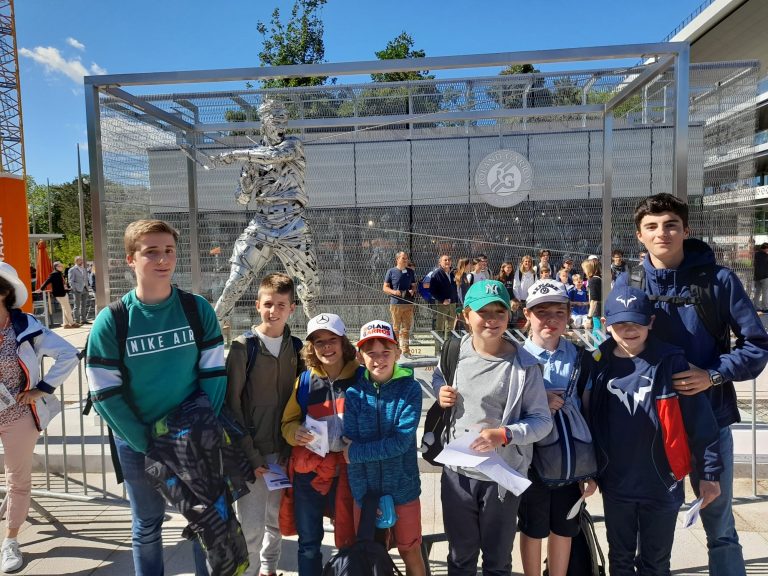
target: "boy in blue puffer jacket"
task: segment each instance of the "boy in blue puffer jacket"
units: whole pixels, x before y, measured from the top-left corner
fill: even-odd
[[[421,538],[420,482],[416,449],[416,433],[421,413],[422,397],[420,386],[413,376],[413,371],[396,364],[400,354],[397,338],[390,324],[378,319],[363,325],[357,345],[365,364],[366,369],[357,382],[346,390],[344,416],[345,458],[349,465],[348,476],[355,504],[355,522],[357,526],[363,499],[367,493],[391,496],[394,502],[397,520],[392,529],[395,543],[406,566],[406,576],[424,576],[425,570],[420,548]]]

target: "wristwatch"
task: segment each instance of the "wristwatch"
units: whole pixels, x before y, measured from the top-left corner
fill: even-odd
[[[723,375],[715,370],[709,370],[709,375],[712,386],[719,386],[724,383],[724,379]]]

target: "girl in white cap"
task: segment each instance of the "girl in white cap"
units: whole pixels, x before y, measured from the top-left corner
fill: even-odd
[[[20,308],[27,301],[28,291],[13,267],[0,261],[0,436],[5,454],[4,463],[8,488],[6,536],[0,548],[0,569],[4,572],[12,572],[21,569],[23,562],[17,539],[18,533],[28,514],[31,489],[31,474],[34,447],[39,436],[40,426],[35,401],[54,392],[78,364],[77,349],[42,325],[31,315],[23,313]],[[56,360],[44,376],[40,372],[42,356],[48,356]]]

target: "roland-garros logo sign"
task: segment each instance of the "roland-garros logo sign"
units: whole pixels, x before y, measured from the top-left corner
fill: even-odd
[[[478,195],[485,202],[496,207],[504,208],[513,206],[525,199],[532,186],[533,170],[527,159],[519,154],[510,150],[500,150],[489,154],[482,159],[475,172],[475,182]]]

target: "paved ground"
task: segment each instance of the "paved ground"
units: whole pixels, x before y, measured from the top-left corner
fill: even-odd
[[[82,383],[75,372],[65,384],[66,422],[64,429],[59,422],[50,428],[48,465],[50,474],[46,475],[43,443],[38,444],[39,470],[35,476],[35,488],[41,491],[34,499],[29,519],[19,536],[26,562],[21,573],[37,575],[90,574],[123,576],[133,573],[130,546],[130,513],[124,502],[121,488],[114,484],[112,474],[101,475],[101,444],[97,417],[78,418]],[[749,476],[749,466],[743,466],[735,488],[735,511],[749,574],[768,574],[768,477],[761,466],[756,487]],[[675,574],[707,574],[705,537],[700,525],[688,530],[678,529],[671,566]],[[192,574],[191,545],[182,539],[183,519],[169,509],[165,534],[166,575]],[[439,497],[439,474],[425,471],[422,475],[422,509],[424,534],[442,532],[442,514]],[[296,539],[286,539],[279,571],[286,576],[296,575]],[[430,559],[434,575],[445,574],[446,544],[435,544]],[[747,423],[735,431],[737,451],[747,455],[751,450],[751,431]],[[599,496],[590,499],[589,507],[596,519],[598,533],[606,552],[601,502]],[[59,332],[75,345],[82,346],[88,333],[86,328]],[[768,451],[767,430],[758,430],[758,461],[765,461]],[[62,436],[66,438],[68,453],[67,468],[72,472],[65,477],[55,472],[64,464],[61,443]],[[757,383],[758,398],[768,398],[768,375],[763,374]],[[50,492],[59,493],[69,492],[81,500],[67,500],[44,495],[50,482]],[[752,383],[739,384],[742,397],[748,398]],[[325,557],[332,553],[332,536],[326,534]],[[81,473],[83,462],[88,471],[86,496]],[[521,574],[520,557],[514,552],[514,570]],[[87,450],[81,455],[81,439]],[[420,372],[428,378],[428,371]]]
[[[133,573],[130,546],[130,515],[127,507],[106,501],[85,503],[49,498],[35,498],[30,517],[20,536],[26,563],[20,574],[39,575],[75,575],[124,576]],[[760,495],[756,498],[747,497],[752,489],[749,479],[738,479],[736,487],[735,514],[747,564],[747,574],[768,574],[768,481],[762,481],[758,488]],[[678,528],[671,565],[675,574],[707,574],[705,535],[699,524],[691,529]],[[191,545],[180,538],[184,523],[180,516],[170,512],[164,533],[165,541],[166,575],[193,574]],[[423,533],[442,532],[442,516],[439,497],[439,473],[422,473],[422,487]],[[285,576],[296,576],[296,538],[285,539],[279,570]],[[436,544],[432,551],[430,562],[434,575],[446,575],[445,558],[448,550],[445,544]],[[601,500],[598,495],[590,500],[589,507],[596,519],[598,535],[606,552]],[[326,558],[332,553],[332,535],[326,534],[324,550]],[[515,573],[522,574],[518,551],[513,552]]]

